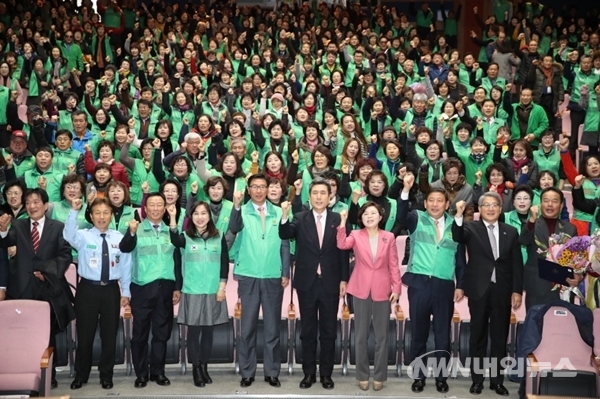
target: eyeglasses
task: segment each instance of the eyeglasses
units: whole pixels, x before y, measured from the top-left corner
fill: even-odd
[[[490,209],[496,209],[500,207],[500,205],[496,203],[486,203],[481,205],[481,208]]]
[[[266,190],[267,188],[267,186],[265,185],[253,185],[249,186],[251,189],[256,190]]]

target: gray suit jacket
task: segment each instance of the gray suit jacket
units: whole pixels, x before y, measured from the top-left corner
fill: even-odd
[[[535,228],[532,232],[527,228],[527,223],[523,225],[519,241],[523,245],[527,246],[528,259],[524,267],[524,289],[528,295],[541,296],[546,294],[551,291],[553,283],[547,280],[541,279],[539,276],[537,259],[542,257],[537,252],[539,247],[537,242],[541,243],[547,246],[550,234],[546,222],[540,217],[535,224]],[[567,221],[557,220],[556,230],[555,233],[565,233],[572,237],[577,236],[576,227]]]

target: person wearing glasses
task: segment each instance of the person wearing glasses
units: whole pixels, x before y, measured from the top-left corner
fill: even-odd
[[[267,177],[261,174],[256,174],[249,177],[247,184],[250,201],[243,205],[244,192],[238,191],[234,193],[234,208],[231,213],[229,228],[239,242],[239,251],[234,266],[233,272],[238,281],[238,294],[242,303],[241,337],[239,351],[239,361],[242,387],[250,387],[254,381],[257,366],[256,353],[256,332],[260,306],[262,308],[264,327],[264,380],[274,387],[280,387],[279,375],[281,364],[280,330],[283,289],[289,284],[290,268],[290,254],[289,241],[280,239],[279,234],[279,226],[282,215],[282,209],[267,201]]]
[[[459,201],[456,205],[457,210],[452,228],[452,239],[467,246],[469,257],[465,270],[464,293],[468,298],[468,303],[471,320],[471,333],[469,347],[471,358],[471,372],[472,384],[470,388],[470,394],[481,394],[484,380],[483,359],[486,355],[488,334],[492,343],[490,356],[497,363],[490,370],[490,388],[498,395],[509,395],[508,391],[503,384],[504,375],[501,360],[506,357],[511,308],[516,310],[521,306],[523,285],[523,260],[519,243],[519,233],[516,228],[499,221],[502,210],[502,199],[496,191],[485,192],[479,199],[480,221],[464,222],[463,217],[466,205],[464,201]]]
[[[412,351],[411,358],[415,359],[413,375],[414,381],[411,388],[413,392],[423,392],[427,374],[423,359],[426,352],[432,315],[435,340],[435,352],[438,373],[435,377],[435,386],[437,391],[443,393],[448,392],[447,375],[441,370],[447,370],[450,358],[450,341],[451,323],[454,310],[454,302],[462,301],[464,294],[464,271],[466,263],[464,246],[453,241],[451,232],[452,218],[448,212],[450,204],[449,195],[443,188],[433,187],[427,192],[424,203],[425,211],[414,210],[410,211],[409,194],[415,182],[415,177],[413,173],[404,175],[404,185],[398,201],[399,214],[397,219],[409,230],[411,251],[407,269],[403,276],[403,281],[408,287],[408,296],[412,335],[411,347]]]

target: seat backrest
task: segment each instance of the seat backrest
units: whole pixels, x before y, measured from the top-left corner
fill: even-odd
[[[593,311],[593,315],[594,319],[593,324],[594,348],[594,354],[599,357],[600,357],[600,308],[598,308]]]
[[[565,365],[567,365],[563,359],[568,359],[571,365],[575,366],[584,364],[589,367],[589,360],[593,349],[582,340],[575,317],[567,308],[552,305],[544,315],[541,342],[535,350],[534,354],[538,362],[548,362],[553,368],[560,362]]]
[[[406,247],[407,240],[408,236],[404,235],[401,235],[397,237],[396,242],[397,249],[399,261],[400,263],[404,260]]]
[[[473,218],[474,221],[479,221],[480,219],[480,214],[479,212],[475,212]]]
[[[50,330],[50,306],[46,301],[23,300],[0,301],[0,355],[2,359],[0,363],[0,374],[7,373],[39,373],[41,358],[49,344]]]
[[[65,273],[65,277],[68,283],[70,284],[73,295],[75,295],[78,282],[77,270],[75,264],[70,264],[70,266],[69,267]]]

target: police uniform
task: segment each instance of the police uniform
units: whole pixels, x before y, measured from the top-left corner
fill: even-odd
[[[98,369],[100,373],[100,380],[112,382],[117,331],[120,311],[120,297],[130,297],[130,289],[132,258],[130,254],[122,252],[119,247],[123,234],[111,229],[103,233],[96,228],[78,230],[78,211],[71,210],[65,224],[63,235],[65,240],[78,252],[79,260],[78,268],[79,282],[75,299],[75,309],[77,320],[77,345],[75,366],[76,380],[87,383],[92,365],[92,351],[94,338],[99,319],[102,348]],[[121,284],[121,290],[119,286],[119,280]]]

